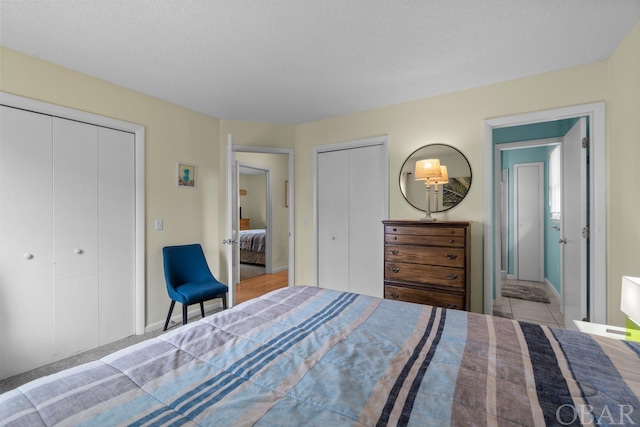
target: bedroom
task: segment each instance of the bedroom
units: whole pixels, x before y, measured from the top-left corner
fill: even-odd
[[[291,148],[295,150],[295,283],[312,284],[313,254],[312,147],[319,145],[383,134],[389,135],[390,169],[399,168],[406,156],[421,145],[443,142],[456,146],[470,159],[475,177],[483,176],[482,123],[485,119],[602,101],[607,103],[607,274],[606,278],[607,324],[622,326],[625,320],[619,309],[620,279],[623,275],[640,276],[635,248],[640,240],[640,231],[637,219],[637,189],[614,185],[636,181],[632,159],[640,157],[633,118],[639,116],[638,91],[640,28],[637,22],[609,57],[597,62],[397,104],[296,125],[222,119],[196,112],[2,46],[0,91],[144,125],[147,129],[146,152],[146,291],[144,326],[149,330],[163,322],[168,303],[162,270],[161,247],[171,244],[202,241],[213,271],[226,278],[226,258],[222,246],[226,217],[220,206],[225,206],[226,134],[232,134],[237,145]],[[480,313],[484,309],[482,296],[484,223],[482,184],[478,184],[458,208],[440,218],[472,221],[472,275],[471,310]],[[197,163],[200,185],[193,191],[175,188],[173,181],[177,159]],[[389,199],[389,218],[416,219],[421,214],[403,201],[391,172]],[[164,231],[155,231],[152,225],[157,217],[164,220]]]

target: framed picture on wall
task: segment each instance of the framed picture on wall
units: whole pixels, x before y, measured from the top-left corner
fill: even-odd
[[[179,162],[177,166],[177,186],[187,188],[196,188],[196,166],[180,162]]]

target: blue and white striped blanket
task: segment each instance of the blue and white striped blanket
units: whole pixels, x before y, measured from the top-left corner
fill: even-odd
[[[307,287],[293,287],[279,290],[116,353],[97,361],[36,380],[0,396],[0,424],[28,426],[51,425],[170,425],[349,426],[399,425],[422,426],[467,425],[572,425],[594,423],[640,425],[640,345],[476,314]]]

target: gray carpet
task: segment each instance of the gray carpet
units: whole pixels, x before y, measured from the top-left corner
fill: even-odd
[[[530,301],[545,303],[549,303],[550,301],[546,294],[545,290],[537,288],[530,286],[516,285],[512,284],[505,284],[502,288],[502,296],[504,297],[520,299]]]
[[[114,342],[52,363],[17,375],[5,379],[0,381],[0,394],[13,389],[33,380],[82,364],[97,360],[107,355],[127,347],[160,335],[165,332],[161,328],[142,335],[134,335]],[[182,325],[181,323],[175,324],[171,323],[167,332]],[[220,310],[220,309],[213,309],[204,313],[209,315]],[[198,319],[202,316],[198,315],[189,319],[189,323]]]

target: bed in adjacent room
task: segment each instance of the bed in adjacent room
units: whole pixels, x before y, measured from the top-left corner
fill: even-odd
[[[251,229],[249,230],[243,230],[239,231],[240,258],[240,262],[243,263],[263,265],[265,264],[265,243],[266,229]]]
[[[168,425],[185,423],[189,425],[337,426],[412,425],[572,425],[600,420],[640,424],[640,344],[476,314],[309,287],[287,287],[226,310],[93,362],[36,380],[0,396],[0,424],[33,426],[57,424],[116,425]]]

